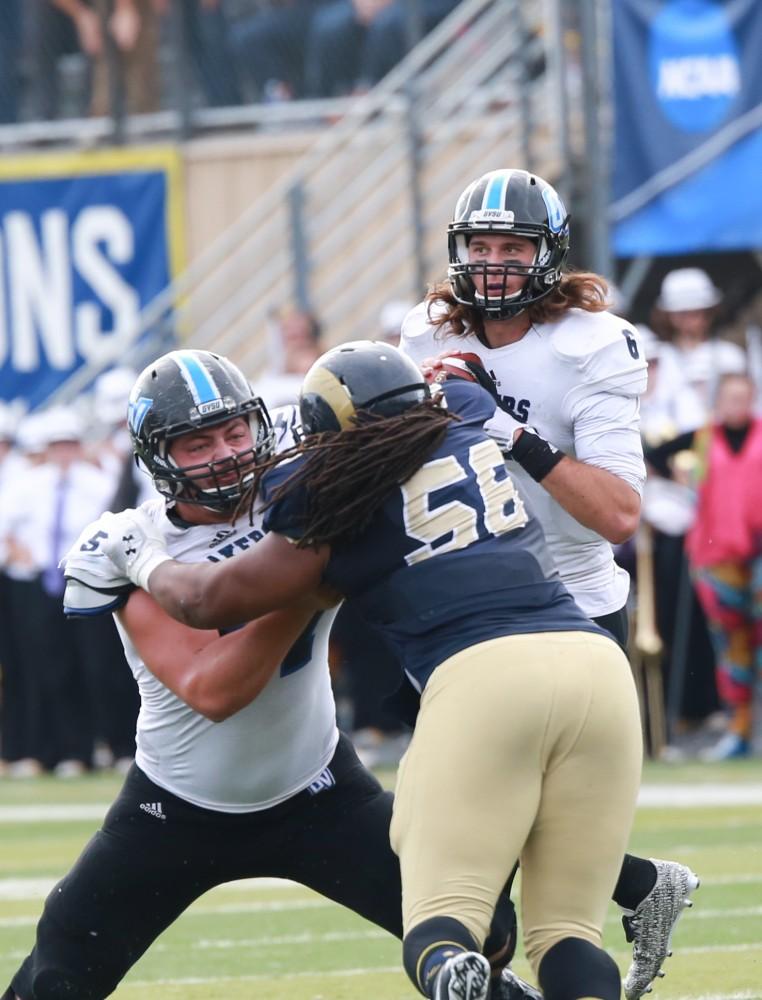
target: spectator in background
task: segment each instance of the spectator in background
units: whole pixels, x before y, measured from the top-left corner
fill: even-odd
[[[31,554],[20,538],[20,532],[8,529],[14,508],[9,500],[26,474],[45,461],[47,420],[44,414],[36,413],[23,418],[16,429],[15,450],[8,452],[3,462],[0,484],[0,560],[5,583],[1,616],[6,630],[0,657],[2,661],[2,688],[0,692],[0,772],[11,777],[26,778],[42,774],[40,735],[33,684],[33,670],[27,665],[28,651],[24,638],[27,631],[39,627],[33,618],[27,598],[35,592],[37,572]],[[11,464],[11,473],[6,471]]]
[[[91,87],[91,63],[82,50],[74,19],[50,0],[26,0],[25,6],[30,11],[26,28],[30,63],[36,68],[29,82],[30,94],[30,109],[32,118],[50,120],[69,114],[79,118],[88,113]],[[78,57],[86,66],[80,90],[75,96],[73,102],[66,99],[66,88],[63,83],[62,60],[66,57]]]
[[[649,476],[645,482],[640,529],[650,528],[654,571],[653,580],[657,631],[663,643],[662,670],[667,694],[675,684],[680,686],[678,731],[671,734],[672,743],[664,752],[665,759],[680,759],[716,736],[711,728],[714,714],[719,707],[715,681],[715,663],[704,613],[693,588],[684,551],[685,537],[695,518],[696,490],[687,477],[678,473],[675,477]],[[704,408],[701,400],[690,386],[684,386],[677,395],[670,393],[661,376],[661,358],[665,345],[650,328],[640,324],[637,328],[644,355],[648,363],[648,386],[641,400],[641,433],[646,451],[684,432],[692,432],[704,423]],[[683,469],[692,459],[691,453],[683,453],[676,461]]]
[[[409,10],[404,0],[336,0],[316,13],[312,21],[307,47],[305,77],[307,95],[313,97],[335,97],[364,91],[384,77],[404,56],[408,47],[407,43]],[[424,32],[428,32],[457,5],[458,0],[419,0]]]
[[[234,51],[239,75],[242,81],[250,80],[255,86],[255,99],[267,101],[287,100],[304,96],[304,70],[307,42],[313,17],[317,10],[331,0],[272,0],[260,8],[242,17],[231,32],[231,45]]]
[[[675,475],[668,459],[689,448],[694,452],[698,493],[697,514],[686,538],[686,549],[699,597],[709,622],[717,659],[717,686],[728,715],[728,727],[721,739],[702,756],[713,761],[748,755],[750,748],[754,678],[762,660],[762,419],[754,417],[755,385],[747,375],[730,373],[720,377],[712,421],[707,427],[681,435],[647,452],[648,461],[663,476]]]
[[[13,636],[10,604],[12,583],[6,572],[6,555],[0,546],[0,777],[8,773],[9,761],[22,757],[24,753],[19,750],[21,719],[14,717],[13,710],[18,704],[18,698],[13,688],[20,683],[16,666],[17,661],[12,641]],[[2,495],[9,482],[8,470],[13,464],[13,456],[16,422],[10,407],[0,401],[0,517],[2,517]],[[0,533],[2,533],[2,524],[0,520]]]
[[[94,383],[92,403],[92,415],[95,435],[90,445],[91,459],[113,478],[114,490],[108,509],[117,512],[129,507],[133,507],[156,496],[151,478],[136,465],[127,426],[128,397],[137,375],[132,369],[125,367],[115,367],[99,376]]]
[[[660,351],[660,378],[665,394],[676,398],[687,385],[701,398],[704,409],[702,424],[709,416],[713,396],[719,377],[727,373],[746,372],[746,358],[743,350],[737,345],[717,336],[714,329],[717,307],[722,299],[722,294],[704,271],[698,268],[682,268],[668,273],[663,280],[660,295],[656,303],[655,325],[660,324],[669,339]]]
[[[402,324],[406,316],[413,307],[414,303],[404,300],[390,300],[382,308],[379,317],[379,339],[394,346],[398,346],[400,341]]]
[[[166,0],[50,0],[53,4],[69,16],[76,27],[81,49],[91,60],[93,69],[91,111],[94,116],[102,116],[117,111],[112,105],[112,95],[121,89],[124,95],[126,113],[145,113],[158,110],[160,103],[158,55],[158,27],[157,10]],[[117,81],[112,81],[111,72],[117,72]]]
[[[22,7],[21,0],[3,0],[0,4],[0,125],[16,122],[18,118],[21,83],[20,60],[22,49]]]
[[[225,0],[154,0],[161,14],[175,16],[180,37],[179,41],[183,51],[187,53],[191,71],[198,78],[207,104],[212,107],[234,106],[241,103],[241,93],[233,54],[229,42],[229,27]],[[190,80],[182,80],[183,85],[189,85]]]
[[[28,419],[25,434],[33,432],[27,446],[31,456],[28,469],[4,489],[0,514],[7,572],[12,576],[11,610],[17,658],[13,675],[23,679],[17,718],[24,720],[23,750],[12,752],[17,766],[14,773],[33,774],[45,769],[66,777],[83,773],[92,763],[94,729],[88,675],[99,653],[89,642],[89,631],[65,620],[61,604],[64,580],[57,563],[74,542],[82,528],[107,503],[110,479],[83,458],[81,442],[84,426],[73,410],[60,408]]]
[[[256,381],[259,393],[269,409],[297,402],[303,377],[322,352],[321,341],[322,335],[321,326],[316,316],[308,310],[291,307],[278,314],[270,328],[270,364]]]

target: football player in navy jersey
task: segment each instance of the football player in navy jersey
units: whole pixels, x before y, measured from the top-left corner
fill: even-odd
[[[629,574],[615,562],[611,545],[628,539],[637,527],[645,475],[639,424],[639,398],[646,388],[647,367],[635,328],[608,310],[607,282],[597,274],[565,268],[570,246],[570,218],[560,196],[546,180],[523,169],[496,169],[480,176],[467,185],[458,198],[448,230],[448,280],[435,285],[402,322],[400,348],[419,364],[435,372],[442,355],[464,352],[498,405],[487,426],[501,444],[512,477],[540,519],[558,574],[582,610],[627,648]],[[613,898],[626,910],[623,920],[634,956],[623,985],[627,1000],[636,1000],[648,989],[669,951],[672,928],[699,882],[690,869],[676,862],[626,855]]]
[[[632,823],[640,774],[642,746],[637,700],[628,661],[615,641],[581,612],[555,572],[539,524],[515,489],[497,445],[482,429],[495,404],[481,387],[464,381],[445,382],[442,396],[433,399],[415,364],[390,346],[361,342],[336,348],[319,359],[305,378],[300,405],[305,440],[250,489],[265,498],[265,539],[228,564],[184,566],[173,560],[149,520],[136,511],[102,522],[103,549],[118,567],[174,617],[192,627],[229,627],[331,588],[349,601],[394,644],[406,674],[422,696],[413,739],[399,771],[390,838],[402,867],[405,970],[421,993],[435,1000],[485,1000],[490,994],[489,965],[480,953],[498,895],[520,857],[525,948],[546,1000],[619,999],[622,984],[617,966],[601,946],[601,929]]]
[[[361,764],[348,739],[337,731],[327,660],[328,635],[335,611],[321,611],[311,599],[233,630],[196,629],[172,620],[149,594],[115,578],[99,546],[103,538],[97,525],[85,532],[67,563],[66,610],[79,616],[114,611],[126,654],[141,694],[136,760],[114,805],[72,869],[50,894],[37,928],[35,945],[3,995],[4,1000],[96,1000],[108,996],[160,933],[205,891],[225,881],[275,875],[302,882],[402,938],[400,868],[388,840],[393,798]],[[264,537],[262,515],[233,517],[258,463],[293,443],[294,406],[269,414],[240,371],[226,359],[202,350],[170,352],[149,366],[136,381],[131,397],[129,426],[135,450],[163,497],[145,502],[139,510],[175,558],[190,563],[224,564],[257,547]],[[499,966],[510,958],[515,921],[510,900],[503,895],[487,950]],[[531,996],[516,979],[511,997]]]

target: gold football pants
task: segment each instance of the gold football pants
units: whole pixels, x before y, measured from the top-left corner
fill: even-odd
[[[521,863],[521,904],[525,951],[535,971],[547,950],[564,937],[580,937],[600,947],[605,913],[621,867],[633,818],[642,764],[641,728],[635,688],[628,661],[614,641],[590,632],[562,632],[510,636],[482,643],[458,653],[438,666],[425,688],[413,738],[399,769],[390,841],[401,860],[404,932],[434,916],[450,916],[465,924],[480,946],[486,937],[498,895],[518,858]]]

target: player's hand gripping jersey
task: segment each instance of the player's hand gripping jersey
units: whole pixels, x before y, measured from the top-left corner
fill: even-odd
[[[476,353],[495,381],[501,408],[521,424],[535,428],[540,435],[565,454],[619,476],[642,495],[645,473],[639,427],[639,397],[646,387],[647,368],[633,326],[608,312],[594,313],[572,310],[557,322],[532,327],[519,341],[491,350],[473,334],[455,336],[430,324],[425,303],[420,304],[408,314],[403,324],[400,348],[417,363],[447,351]],[[514,461],[508,466],[523,496],[528,498],[542,525],[556,565],[563,580],[584,611],[591,616],[603,616],[624,606],[628,589],[628,574],[615,564],[609,543],[574,519]]]
[[[489,394],[474,384],[453,380],[442,387],[450,409],[461,418],[450,425],[444,441],[415,475],[392,491],[365,531],[348,546],[333,545],[324,580],[351,600],[366,620],[383,631],[396,648],[402,665],[420,692],[436,665],[468,646],[503,635],[570,630],[601,632],[579,609],[556,573],[539,524],[521,498],[507,472],[498,445],[482,431],[495,406]],[[307,497],[301,490],[270,508],[265,517],[265,529],[298,539]],[[263,486],[264,497],[295,470],[299,458],[267,473]]]
[[[240,813],[269,808],[316,782],[333,755],[338,738],[327,661],[328,637],[336,611],[317,614],[258,697],[243,709],[222,722],[214,722],[192,709],[152,674],[117,620],[126,657],[140,690],[141,708],[138,720],[136,763],[151,780],[195,805],[224,812]],[[182,562],[225,561],[257,544],[265,536],[261,516],[242,515],[234,524],[188,525],[169,514],[165,499],[149,500],[139,508],[163,534],[170,556]],[[110,610],[125,603],[133,586],[109,573],[110,561],[100,550],[98,530],[93,530],[67,559],[65,605],[68,615],[91,614]],[[294,406],[273,412],[277,449],[282,450],[293,444],[293,431],[298,412]],[[101,519],[107,532],[109,520]]]

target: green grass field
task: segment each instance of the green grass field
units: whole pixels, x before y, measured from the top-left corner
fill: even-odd
[[[245,882],[221,887],[199,900],[141,959],[114,995],[121,1000],[147,996],[154,1000],[242,1000],[412,1000],[416,995],[400,970],[400,944],[359,918],[301,888],[283,884]],[[678,859],[690,865],[703,879],[693,907],[680,923],[673,942],[676,954],[666,962],[667,977],[655,986],[654,1000],[762,1000],[762,761],[706,766],[647,765],[644,779],[649,801],[665,802],[640,808],[630,848],[637,854]],[[120,780],[104,775],[69,781],[0,781],[0,990],[29,949],[43,898],[54,880],[67,870],[118,788]],[[624,970],[630,957],[613,903],[606,929],[606,944]],[[743,804],[705,804],[727,793],[749,799]],[[521,954],[513,964],[520,973],[529,974]]]

